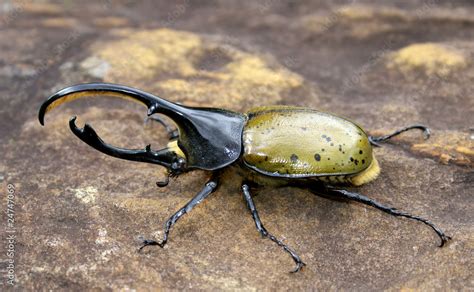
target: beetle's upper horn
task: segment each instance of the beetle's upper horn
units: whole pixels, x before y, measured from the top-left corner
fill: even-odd
[[[209,108],[195,108],[183,106],[170,102],[152,94],[133,88],[121,85],[102,83],[89,83],[76,85],[63,89],[51,96],[41,105],[38,116],[40,123],[44,126],[44,117],[46,113],[63,103],[83,97],[100,96],[113,96],[135,101],[144,104],[148,109],[148,116],[157,113],[164,114],[173,120],[178,127],[179,131],[178,145],[186,155],[188,167],[212,170],[228,165],[239,158],[242,148],[242,130],[246,120],[244,115],[226,110]]]
[[[41,124],[44,125],[44,118],[45,114],[54,108],[66,102],[72,101],[83,97],[108,96],[118,97],[138,102],[145,105],[150,110],[156,104],[160,105],[164,108],[169,108],[176,105],[144,91],[120,85],[103,83],[90,83],[88,84],[81,84],[68,87],[61,90],[48,98],[41,106],[38,117]]]

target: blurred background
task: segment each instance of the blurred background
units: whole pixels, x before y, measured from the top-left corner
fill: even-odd
[[[202,289],[247,290],[473,290],[473,279],[474,104],[474,6],[471,1],[414,0],[410,1],[295,1],[273,0],[251,1],[121,1],[107,0],[85,1],[0,1],[0,173],[4,248],[1,265],[3,286],[15,289],[103,290]],[[145,110],[128,102],[105,98],[81,100],[56,109],[47,116],[45,128],[39,125],[36,114],[41,103],[55,91],[73,84],[98,81],[117,83],[135,87],[185,105],[219,107],[244,112],[255,106],[277,104],[307,106],[353,119],[373,135],[385,134],[408,124],[421,123],[431,127],[433,136],[425,141],[418,132],[408,133],[375,150],[383,169],[379,179],[357,191],[408,212],[430,218],[455,239],[445,248],[437,248],[436,234],[421,224],[389,216],[364,206],[326,200],[301,189],[262,189],[255,200],[266,228],[296,249],[308,265],[300,274],[289,274],[293,261],[272,242],[259,237],[231,172],[217,193],[181,220],[172,231],[170,243],[165,249],[151,248],[138,255],[138,235],[152,235],[159,239],[163,222],[199,190],[209,174],[201,172],[188,173],[171,182],[168,188],[158,189],[154,183],[165,175],[162,168],[109,158],[79,141],[68,129],[68,118],[77,114],[81,123],[89,122],[109,144],[140,149],[151,142],[153,149],[165,145],[166,133],[158,124],[144,124]],[[8,284],[13,274],[14,286]]]

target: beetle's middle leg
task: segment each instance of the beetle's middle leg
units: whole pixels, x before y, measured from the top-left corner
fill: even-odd
[[[381,146],[378,142],[383,142],[392,138],[393,137],[398,135],[404,132],[414,129],[419,129],[423,131],[424,137],[427,140],[430,136],[431,132],[429,128],[425,126],[417,124],[409,126],[408,126],[398,130],[390,134],[382,136],[377,137],[371,136],[367,137],[372,145],[379,147]]]
[[[264,236],[268,238],[284,249],[285,251],[291,255],[296,264],[296,268],[290,272],[294,273],[299,271],[302,267],[306,265],[300,258],[293,249],[286,245],[274,236],[267,231],[263,225],[260,219],[254,203],[249,190],[249,186],[243,183],[242,189],[245,200],[255,222],[257,230]]]
[[[166,244],[168,240],[169,233],[171,229],[174,225],[184,214],[189,213],[192,209],[194,207],[200,203],[210,195],[216,189],[218,184],[218,180],[217,175],[209,180],[201,191],[184,206],[180,209],[167,220],[165,224],[164,233],[163,239],[159,242],[154,240],[150,240],[144,239],[143,244],[139,249],[140,252],[145,246],[152,245],[157,245],[163,248]]]
[[[433,229],[440,238],[441,240],[439,247],[442,247],[452,237],[445,235],[444,232],[430,221],[421,217],[413,215],[403,211],[398,210],[392,207],[384,205],[376,201],[358,193],[345,190],[341,189],[327,188],[326,192],[330,195],[333,195],[337,197],[341,197],[368,205],[376,208],[382,211],[391,215],[403,217],[414,220],[419,221],[427,225]]]

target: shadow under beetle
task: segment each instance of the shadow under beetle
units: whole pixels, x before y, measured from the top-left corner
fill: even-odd
[[[166,148],[156,151],[151,149],[150,144],[140,151],[115,147],[107,144],[100,138],[92,127],[87,124],[82,129],[77,127],[75,123],[76,117],[70,118],[69,127],[75,135],[90,146],[106,154],[123,159],[157,164],[165,167],[168,173],[167,180],[156,183],[161,188],[168,184],[169,178],[197,169],[214,172],[212,177],[198,194],[166,221],[163,240],[157,241],[144,239],[141,248],[150,245],[165,246],[172,226],[185,214],[216,190],[218,186],[220,172],[225,168],[236,167],[242,176],[242,192],[258,231],[284,249],[297,264],[293,272],[297,272],[305,265],[295,251],[267,231],[261,221],[250,192],[250,185],[264,185],[279,186],[288,185],[307,188],[318,195],[335,199],[346,199],[356,201],[376,208],[391,215],[404,217],[421,222],[431,227],[441,239],[440,248],[450,239],[443,231],[426,219],[386,206],[358,193],[339,188],[340,185],[357,186],[370,182],[378,176],[380,169],[373,152],[373,147],[407,130],[416,129],[422,130],[428,139],[430,133],[428,128],[420,125],[409,126],[386,136],[376,137],[368,136],[358,125],[341,117],[307,108],[286,106],[270,106],[255,108],[244,114],[216,108],[189,107],[173,103],[146,92],[125,86],[105,83],[92,83],[72,86],[64,89],[49,97],[42,105],[39,111],[39,121],[43,126],[45,113],[65,102],[88,96],[114,96],[136,101],[147,106],[149,117],[155,114],[161,114],[171,118],[178,128],[174,129],[161,118],[150,117],[166,127],[170,140]]]

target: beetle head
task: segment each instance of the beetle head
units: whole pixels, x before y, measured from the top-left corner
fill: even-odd
[[[139,102],[148,108],[148,116],[158,113],[169,117],[177,125],[179,133],[176,151],[170,148],[161,150],[175,153],[182,151],[185,161],[185,169],[194,169],[215,170],[226,166],[239,159],[242,149],[242,130],[247,118],[241,114],[221,109],[188,107],[170,102],[152,94],[126,86],[104,83],[90,83],[72,86],[64,89],[49,97],[42,105],[39,111],[39,122],[44,125],[44,117],[47,112],[64,102],[87,96],[110,96],[119,97]],[[116,152],[104,148],[103,142],[91,127],[87,125],[81,130],[76,127],[72,119],[70,125],[76,135],[91,146],[107,154],[126,159],[147,162],[169,166],[171,162],[160,163],[161,156],[156,152],[149,149],[141,150],[131,150],[115,148]],[[117,149],[124,152],[125,156],[116,154]],[[162,157],[171,159],[172,154],[168,154]]]

